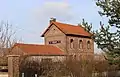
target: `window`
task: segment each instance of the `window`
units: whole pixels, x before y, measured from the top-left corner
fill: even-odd
[[[87,41],[87,48],[90,49],[91,49],[90,41]]]
[[[74,40],[72,39],[70,39],[70,48],[73,48],[74,46],[74,42],[73,44]]]
[[[79,40],[79,48],[82,49],[83,48],[83,44],[82,40]]]
[[[49,41],[49,44],[54,44],[61,43],[61,41],[59,40],[52,40],[54,41]]]
[[[52,44],[51,40],[49,43],[50,44]]]
[[[58,42],[57,40],[57,43],[61,43],[60,39]]]

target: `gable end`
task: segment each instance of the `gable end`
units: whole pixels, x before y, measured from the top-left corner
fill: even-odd
[[[41,36],[41,37],[45,37],[44,36],[53,24],[54,26],[55,24],[55,27],[57,27],[61,32],[65,34],[58,26],[56,26],[56,24],[52,23],[51,23],[49,27],[45,30]]]

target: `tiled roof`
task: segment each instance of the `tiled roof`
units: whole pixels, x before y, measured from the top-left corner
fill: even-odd
[[[43,38],[44,36],[44,35],[49,29],[52,25],[53,24],[60,29],[63,33],[67,35],[67,34],[74,35],[87,36],[89,37],[93,35],[92,34],[88,32],[81,26],[77,26],[69,24],[62,23],[58,22],[54,21],[56,22],[52,21],[50,25],[42,35]]]
[[[17,43],[13,46],[16,47],[17,46],[18,47],[24,52],[28,54],[39,55],[65,55],[63,51],[62,51],[58,48],[54,46],[50,45],[43,45],[29,44]]]

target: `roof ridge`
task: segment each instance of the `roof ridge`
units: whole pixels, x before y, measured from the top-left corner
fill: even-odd
[[[77,27],[78,25],[68,23],[64,23],[56,21],[57,22],[52,22],[54,23],[58,23],[67,25]]]
[[[56,22],[57,23],[68,25],[74,27],[79,27],[85,30],[85,29],[82,25],[78,25],[66,23]],[[54,22],[53,21],[53,23],[54,23]],[[87,32],[87,31],[86,30],[86,32]],[[89,32],[88,31],[88,33],[89,33]]]

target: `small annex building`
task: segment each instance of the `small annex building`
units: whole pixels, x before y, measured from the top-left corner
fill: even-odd
[[[50,58],[54,60],[62,59],[65,55],[65,53],[63,52],[58,48],[54,46],[50,45],[42,45],[30,44],[16,43],[12,49],[12,53],[9,54],[14,55],[12,54],[16,55],[25,56],[38,57],[40,59]]]

